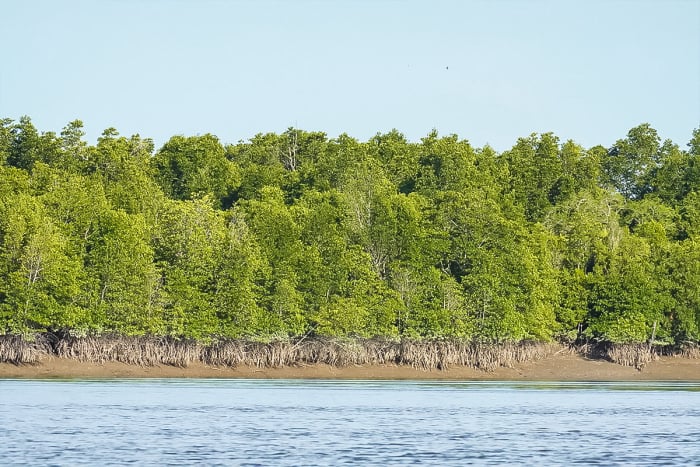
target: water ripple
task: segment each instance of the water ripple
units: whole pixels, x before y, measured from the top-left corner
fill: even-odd
[[[694,382],[572,383],[546,383],[253,380],[166,380],[54,381],[0,380],[0,457],[4,465],[171,465],[194,464],[221,465],[449,465],[480,464],[688,465],[700,460],[700,387]]]

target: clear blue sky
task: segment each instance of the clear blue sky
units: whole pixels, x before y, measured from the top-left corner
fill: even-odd
[[[700,126],[700,1],[564,1],[321,1],[107,0],[61,1],[7,0],[0,10],[0,40],[4,47],[0,64],[0,117],[30,116],[39,130],[59,132],[70,120],[83,119],[90,144],[108,127],[114,127],[127,136],[137,132],[161,145],[172,135],[214,133],[225,143],[234,143],[260,132],[280,132],[291,126],[327,132],[332,138],[343,132],[362,140],[394,128],[416,141],[435,127],[441,134],[456,133],[478,147],[488,143],[498,150],[508,149],[520,136],[549,131],[587,146],[610,145],[639,123],[647,122],[685,149],[693,129]]]

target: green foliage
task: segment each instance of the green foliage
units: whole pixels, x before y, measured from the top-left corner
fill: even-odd
[[[652,190],[652,176],[661,164],[660,139],[657,132],[648,124],[642,124],[630,130],[626,138],[617,141],[615,145],[608,151],[607,157],[603,163],[603,167],[606,180],[628,199],[639,199]]]
[[[149,230],[142,216],[128,214],[123,211],[109,211],[102,212],[95,227],[95,231],[89,244],[86,259],[86,273],[94,281],[91,298],[92,308],[97,315],[95,324],[107,330],[129,335],[134,334],[161,332],[161,310],[154,298],[155,292],[159,278],[154,263],[154,254],[149,242]]]
[[[661,139],[650,125],[639,125],[608,149],[600,145],[587,149],[548,133],[521,138],[501,155],[489,147],[475,148],[455,135],[439,136],[436,130],[414,143],[395,130],[361,142],[344,134],[330,140],[325,134],[291,128],[280,134],[266,133],[224,148],[214,135],[173,137],[156,152],[151,140],[106,129],[95,145],[85,143],[82,121],[73,120],[58,134],[38,131],[27,116],[18,121],[0,119],[0,332],[22,333],[45,330],[182,337],[205,340],[220,337],[264,339],[300,335],[433,338],[454,337],[491,342],[562,339],[596,339],[622,343],[655,341],[678,343],[700,340],[700,151],[700,130],[695,130],[686,150]]]
[[[0,261],[2,265],[0,285],[0,311],[6,330],[13,332],[32,331],[49,328],[73,327],[83,325],[83,311],[79,305],[80,283],[83,273],[80,262],[70,254],[67,240],[45,211],[38,200],[24,193],[20,193],[0,199],[0,227]]]
[[[508,168],[511,189],[518,204],[524,207],[526,216],[528,220],[536,221],[541,220],[545,212],[555,199],[562,197],[562,193],[571,189],[561,184],[562,162],[559,157],[559,143],[558,138],[549,133],[539,136],[535,133],[528,138],[520,138],[515,146],[502,156]]]
[[[645,342],[649,337],[650,330],[643,313],[636,311],[628,311],[624,313],[605,312],[599,317],[592,322],[589,332],[596,333],[608,341],[614,343],[638,343]]]
[[[200,136],[187,137],[181,136],[174,136],[160,149],[152,160],[152,165],[155,172],[155,177],[165,194],[174,199],[181,200],[189,200],[205,195],[210,195],[222,205],[226,206],[239,183],[240,176],[236,167],[225,156],[225,150],[216,137],[210,134]]]
[[[243,212],[235,211],[228,216],[225,233],[216,264],[214,301],[217,319],[220,324],[220,334],[231,337],[266,335],[266,323],[265,312],[259,303],[263,290],[262,283],[269,273],[269,268],[256,241],[247,224]]]

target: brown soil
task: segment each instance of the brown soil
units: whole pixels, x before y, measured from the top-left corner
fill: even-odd
[[[405,366],[387,365],[333,367],[326,365],[311,365],[277,368],[238,367],[234,368],[208,366],[201,363],[195,363],[186,368],[167,366],[143,367],[113,362],[99,364],[59,358],[47,358],[34,365],[16,365],[0,362],[0,378],[301,378],[324,379],[418,379],[451,380],[510,380],[561,381],[678,380],[689,380],[700,381],[700,359],[689,359],[677,357],[662,357],[647,364],[641,371],[631,367],[627,367],[601,360],[593,360],[567,352],[556,354],[541,360],[516,365],[512,368],[499,368],[492,372],[463,367],[454,367],[447,370],[424,371]]]

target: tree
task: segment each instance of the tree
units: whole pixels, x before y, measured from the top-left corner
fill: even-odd
[[[394,129],[385,134],[377,134],[368,142],[368,149],[371,155],[380,162],[385,169],[388,177],[401,193],[408,194],[415,190],[418,176],[419,162],[420,157],[418,145],[409,143],[403,134]]]
[[[540,221],[553,203],[567,194],[570,189],[566,184],[568,180],[563,178],[563,170],[559,152],[559,139],[550,133],[539,135],[533,134],[528,138],[520,138],[514,147],[502,155],[503,160],[507,165],[509,176],[509,186],[517,203],[524,208],[526,218],[530,221]],[[574,148],[566,148],[570,151]]]
[[[462,191],[468,187],[473,187],[475,182],[482,178],[475,167],[476,155],[468,141],[464,140],[460,141],[456,135],[439,138],[437,132],[433,131],[426,137],[422,139],[422,143],[419,148],[419,161],[416,185],[418,190],[427,195],[436,191]]]
[[[325,149],[319,156],[314,165],[314,181],[313,186],[319,191],[326,191],[330,189],[336,189],[341,190],[349,175],[357,164],[370,164],[379,162],[373,158],[368,144],[362,143],[346,134],[342,134],[326,143]]]
[[[305,309],[312,313],[331,301],[333,297],[344,295],[347,291],[348,272],[339,266],[348,247],[346,240],[347,234],[347,209],[344,198],[337,190],[321,192],[309,190],[291,207],[290,212],[299,229],[299,238],[302,242],[301,253],[296,266],[299,271],[299,288],[304,297]]]
[[[160,301],[164,309],[164,326],[167,334],[195,338],[201,338],[214,335],[220,331],[216,317],[216,309],[212,300],[216,286],[215,274],[220,251],[226,237],[226,228],[222,213],[213,208],[211,199],[205,197],[200,199],[181,201],[167,200],[158,216],[158,223],[155,227],[153,240],[154,260],[163,283]]]
[[[86,172],[91,154],[86,142],[82,140],[85,134],[83,130],[83,122],[79,120],[74,120],[64,127],[60,134],[60,150],[56,152],[55,157],[46,162],[53,167],[77,174]]]
[[[600,157],[598,152],[595,148],[587,151],[573,141],[570,140],[561,145],[559,152],[559,158],[561,162],[561,175],[554,183],[550,190],[548,198],[550,202],[554,205],[558,204],[567,200],[576,193],[582,190],[589,190],[597,187],[601,169],[600,164]]]
[[[395,130],[361,142],[345,134],[329,140],[325,134],[291,128],[281,134],[267,133],[224,148],[214,135],[172,137],[155,155],[152,140],[138,136],[121,137],[115,128],[107,128],[94,146],[85,142],[82,121],[70,121],[58,135],[37,130],[27,116],[18,121],[0,120],[0,333],[63,330],[78,333],[154,334],[207,340],[220,337],[268,338],[305,335],[437,338],[456,336],[490,342],[590,338],[618,342],[658,342],[680,345],[700,339],[700,248],[700,130],[695,130],[686,150],[664,140],[647,123],[634,128],[610,150],[598,145],[587,149],[546,132],[523,138],[501,155],[489,147],[475,148],[456,135],[440,137],[435,130],[415,144]]]
[[[693,169],[693,160],[691,155],[687,152],[681,151],[678,146],[668,140],[659,148],[659,165],[650,175],[650,193],[672,206],[677,204],[694,189],[698,185],[693,183],[691,174]]]
[[[262,306],[264,290],[263,285],[265,280],[270,274],[269,266],[245,219],[245,213],[240,210],[234,210],[227,215],[226,233],[217,260],[214,297],[217,319],[221,324],[221,334],[228,337],[257,336],[269,334],[269,324]]]
[[[47,215],[38,201],[24,193],[4,197],[0,201],[0,262],[2,266],[0,286],[0,316],[7,331],[21,333],[51,329],[82,327],[86,325],[85,309],[81,305],[81,282],[84,278],[80,262],[70,255],[66,239]]]
[[[286,173],[285,167],[280,158],[283,144],[282,138],[272,132],[266,134],[257,134],[246,143],[242,142],[234,146],[227,146],[226,151],[226,156],[235,166],[240,167],[240,185],[236,191],[235,198],[240,199],[252,199],[257,197],[259,190],[267,186],[283,187]]]
[[[661,163],[661,157],[659,153],[660,145],[660,139],[656,130],[652,128],[649,124],[645,123],[629,130],[626,139],[618,140],[608,152],[607,157],[603,164],[606,181],[628,199],[639,199],[652,190],[651,181],[652,175]]]
[[[97,176],[104,188],[105,194],[113,208],[122,209],[131,214],[144,214],[151,223],[164,200],[164,195],[160,188],[152,177],[150,164],[153,150],[153,142],[149,139],[143,139],[138,135],[134,135],[129,138],[120,137],[114,128],[106,129],[91,152],[89,164],[89,171]]]
[[[566,202],[561,204],[552,210],[544,220],[543,224],[553,233],[561,238],[559,255],[563,267],[569,270],[580,270],[586,273],[590,273],[598,262],[608,257],[611,251],[616,250],[624,232],[621,223],[620,216],[624,207],[624,200],[619,194],[597,188],[590,190],[584,190],[574,195]]]
[[[696,241],[700,240],[700,190],[690,192],[685,198],[679,207],[679,212],[681,216],[681,220],[680,223],[682,227],[684,236],[686,236]]]
[[[13,129],[14,123],[12,119],[4,118],[0,120],[0,166],[5,165],[7,161],[10,156],[10,152],[14,137],[13,133]]]
[[[666,279],[673,299],[672,308],[668,310],[668,319],[670,323],[670,331],[677,345],[700,341],[700,290],[698,286],[700,282],[700,243],[689,239],[672,245],[668,260],[667,273]]]
[[[348,211],[348,226],[352,241],[362,246],[370,255],[374,269],[380,278],[385,278],[393,261],[407,259],[419,254],[418,249],[423,237],[421,213],[424,199],[415,192],[408,195],[397,193],[394,187],[375,162],[370,161],[366,164],[357,164],[355,172],[348,173],[342,189]]]
[[[174,136],[158,151],[152,161],[152,165],[155,172],[155,178],[165,193],[171,198],[181,200],[189,200],[205,195],[210,195],[220,206],[227,207],[231,203],[233,194],[240,183],[240,175],[235,165],[230,162],[225,156],[225,151],[216,136],[209,134],[201,136],[186,137],[182,136]]]
[[[36,128],[32,123],[29,117],[23,116],[18,123],[14,125],[11,131],[13,137],[9,149],[9,153],[7,157],[7,163],[15,167],[21,168],[26,170],[31,168],[36,160],[40,160],[40,137]]]
[[[328,302],[323,304],[312,318],[314,323],[316,332],[323,335],[374,337],[376,336],[389,337],[398,335],[405,327],[405,310],[398,293],[390,288],[373,270],[370,255],[358,245],[348,245],[336,267],[342,272],[344,279],[337,295],[331,296]]]
[[[96,315],[95,323],[105,330],[127,335],[163,332],[162,309],[161,304],[157,298],[160,278],[154,264],[154,254],[150,244],[150,230],[142,215],[130,215],[123,211],[106,210],[101,212],[93,234],[90,238],[86,260],[86,272],[94,285],[91,298]]]
[[[268,334],[303,334],[306,330],[308,323],[303,306],[303,295],[299,289],[300,275],[299,261],[303,259],[304,247],[299,237],[300,229],[291,212],[284,202],[282,190],[276,187],[265,187],[260,190],[260,200],[249,200],[238,204],[245,211],[245,219],[260,246],[271,271],[264,284],[263,305],[268,312]]]
[[[450,275],[462,286],[469,317],[462,325],[464,329],[472,329],[476,337],[490,341],[516,340],[528,337],[540,339],[549,339],[555,330],[554,311],[558,299],[548,235],[539,229],[529,233],[526,225],[506,218],[495,200],[488,197],[482,192],[475,190],[469,193],[449,192],[442,193],[435,208],[435,224],[446,233],[450,243],[441,262],[441,269]]]
[[[655,269],[659,269],[656,263],[652,246],[648,240],[640,236],[624,235],[620,243],[619,248],[606,264],[600,264],[596,270],[591,299],[591,311],[588,333],[612,342],[645,342],[651,337],[652,329],[658,325],[657,334],[658,338],[669,337],[668,313],[673,306],[667,285],[661,276],[655,274]]]

